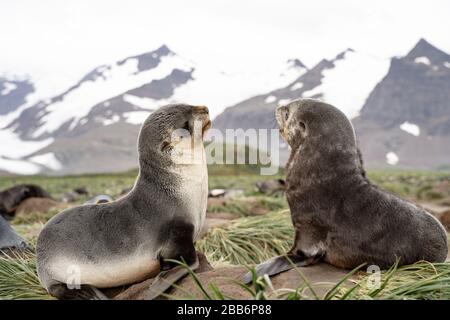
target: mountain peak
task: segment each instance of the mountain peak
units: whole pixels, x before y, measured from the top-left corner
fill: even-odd
[[[434,46],[422,37],[408,54],[407,54],[406,58],[410,59],[414,59],[420,57],[426,57],[430,59],[434,64],[442,63],[450,61],[450,55]]]
[[[151,69],[157,66],[160,62],[162,57],[176,54],[167,47],[164,43],[156,50],[137,55],[129,57],[118,62],[117,63],[118,65],[122,65],[131,59],[137,59],[138,63],[138,70],[143,71]]]
[[[304,64],[297,58],[293,59],[288,59],[287,64],[291,67],[297,68],[295,67],[301,68],[308,69],[305,64]]]
[[[155,53],[161,56],[168,55],[169,53],[173,53],[167,45],[164,44],[159,47],[159,48],[152,52],[153,53]]]
[[[351,48],[347,48],[347,49],[341,52],[336,56],[334,60],[337,60],[344,59],[346,54],[349,52],[354,52],[356,51]]]

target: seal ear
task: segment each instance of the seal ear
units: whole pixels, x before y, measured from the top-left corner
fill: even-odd
[[[300,130],[302,133],[302,134],[306,133],[306,124],[304,122],[300,121],[299,126]]]
[[[306,124],[302,121],[298,120],[292,128],[295,133],[294,132],[294,136],[296,136],[302,139],[306,136],[307,128],[306,129]]]

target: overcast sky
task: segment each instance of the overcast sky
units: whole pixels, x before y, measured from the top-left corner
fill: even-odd
[[[352,0],[327,1],[273,0],[245,0],[240,1],[222,0],[162,0],[158,1],[142,0],[0,0],[0,73],[17,74],[28,73],[34,76],[53,76],[70,84],[94,67],[132,55],[150,51],[164,43],[174,51],[186,58],[195,61],[223,66],[224,70],[246,68],[254,71],[259,65],[297,57],[310,67],[324,57],[332,57],[347,47],[385,57],[405,54],[422,37],[445,51],[450,52],[450,0],[411,0],[407,1],[375,0],[370,1]]]

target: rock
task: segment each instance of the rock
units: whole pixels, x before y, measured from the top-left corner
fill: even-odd
[[[244,194],[244,190],[240,189],[211,189],[208,194],[208,197],[211,198],[220,198],[222,197],[227,198],[231,198],[242,195]]]
[[[54,208],[63,209],[67,207],[64,203],[58,202],[52,199],[42,198],[28,198],[19,205],[16,211],[16,215],[27,215],[33,213],[44,213]]]
[[[18,206],[26,199],[34,197],[37,198],[47,198],[51,199],[51,195],[42,188],[36,185],[28,184],[21,184],[5,190],[0,193],[0,214],[6,217],[13,217]]]
[[[0,250],[2,251],[9,250],[7,251],[15,250],[22,251],[26,251],[29,247],[25,240],[21,236],[17,234],[14,230],[2,216],[0,216]]]
[[[285,191],[286,187],[285,180],[283,179],[275,179],[273,180],[269,180],[257,182],[256,185],[257,188],[260,193],[271,195],[278,193],[282,193]]]
[[[82,186],[83,187],[78,187],[73,189],[73,192],[77,193],[79,195],[89,195],[89,193],[86,187]]]
[[[225,206],[226,204],[226,200],[222,197],[223,198],[219,198],[209,197],[207,200],[207,205],[208,207],[215,206]]]
[[[151,278],[144,281],[130,286],[114,297],[114,299],[119,300],[144,300],[148,289],[155,278]],[[196,271],[197,274],[199,274],[213,270],[212,266],[210,264],[204,254],[200,252],[196,252],[199,260],[199,267]]]
[[[71,203],[75,202],[80,199],[80,195],[77,193],[72,191],[68,191],[70,192],[65,193],[62,198],[61,201],[65,203]]]
[[[209,191],[208,197],[216,198],[217,197],[223,197],[225,194],[226,190],[224,189],[213,189]]]
[[[204,289],[213,297],[214,297],[208,284],[213,283],[220,290],[223,295],[236,299],[252,299],[250,293],[233,282],[234,279],[239,281],[247,271],[246,267],[238,266],[227,266],[218,268],[204,272],[197,272],[197,276]],[[319,297],[322,298],[326,293],[330,289],[345,276],[349,271],[336,268],[330,265],[323,263],[311,266],[297,268],[308,282]],[[274,289],[286,288],[295,289],[304,284],[304,280],[297,270],[293,269],[270,278]],[[196,299],[201,299],[203,295],[191,276],[187,276],[176,284],[181,288],[176,288],[170,289],[167,293],[175,298],[187,298],[186,293],[192,294]],[[132,286],[128,289],[117,296],[116,299],[136,299],[140,300],[145,299],[145,294],[154,279],[150,279],[141,283]],[[304,293],[311,298],[313,297],[311,291],[308,290]],[[351,287],[352,282],[348,281],[343,285]],[[357,279],[357,275],[353,275],[350,279]],[[269,295],[272,289],[268,289]]]
[[[85,204],[98,204],[111,202],[114,200],[108,195],[98,195],[93,198],[85,202]]]

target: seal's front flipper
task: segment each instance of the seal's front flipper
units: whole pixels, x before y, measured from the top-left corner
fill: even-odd
[[[31,251],[31,249],[24,239],[15,231],[3,217],[4,216],[0,215],[0,255],[7,254],[7,256],[9,252],[16,252],[14,251],[24,252],[28,250]]]
[[[196,270],[199,266],[199,260],[197,256],[193,242],[194,234],[194,227],[192,224],[179,220],[174,220],[167,226],[169,234],[168,239],[170,239],[161,251],[160,254],[160,261],[161,271],[155,279],[150,287],[146,298],[150,300],[156,298],[162,294],[180,279],[186,276],[189,272],[188,268],[170,261],[169,259],[180,261],[184,261],[188,265],[191,270]]]
[[[88,285],[82,285],[77,289],[69,289],[65,283],[57,282],[48,287],[48,292],[53,296],[61,300],[109,300],[109,298],[98,289],[92,286]]]
[[[315,263],[323,257],[324,253],[320,253],[310,257],[303,255],[301,256],[292,254],[288,254],[284,256],[279,256],[266,261],[262,263],[257,265],[255,269],[257,277],[266,275],[271,276],[287,271],[295,267],[302,267],[310,265]],[[242,280],[243,283],[248,284],[252,282],[253,278],[253,272],[249,272],[245,274]]]
[[[168,289],[175,283],[182,278],[189,274],[189,270],[184,266],[178,265],[178,266],[160,273],[158,275],[153,282],[149,289],[147,297],[148,300],[152,300],[156,298],[162,294]],[[197,258],[193,264],[189,265],[189,269],[196,270],[199,266],[199,262]]]

